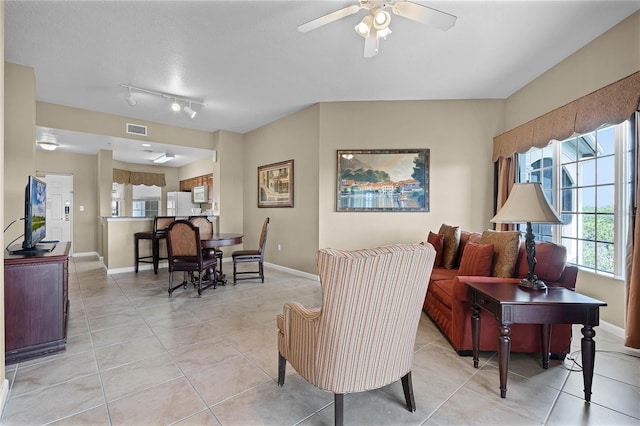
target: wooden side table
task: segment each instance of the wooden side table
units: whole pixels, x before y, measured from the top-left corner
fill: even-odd
[[[545,291],[522,290],[517,284],[493,283],[489,282],[479,283],[467,282],[473,309],[471,321],[473,346],[473,357],[474,367],[478,369],[480,330],[480,308],[494,315],[500,324],[498,340],[498,354],[501,398],[506,398],[508,369],[510,350],[510,324],[517,323],[540,324],[541,328],[543,354],[542,359],[543,368],[548,368],[551,328],[551,324],[583,324],[581,344],[585,401],[590,402],[594,367],[595,350],[594,331],[593,327],[599,325],[599,307],[608,305],[606,303],[561,287],[551,287]]]

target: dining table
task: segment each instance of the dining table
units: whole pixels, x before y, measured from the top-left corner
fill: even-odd
[[[200,236],[201,246],[206,257],[216,257],[216,250],[223,247],[238,245],[243,243],[243,234],[235,233],[214,233],[210,234],[204,234]],[[220,264],[217,271],[209,271],[209,279],[214,279],[217,284],[224,285],[226,284],[226,276],[222,270],[222,265]]]

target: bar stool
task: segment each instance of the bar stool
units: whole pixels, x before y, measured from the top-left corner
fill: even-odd
[[[160,257],[160,240],[166,240],[166,228],[175,220],[175,216],[157,216],[154,218],[153,231],[148,231],[138,232],[134,234],[134,241],[135,257],[136,261],[135,266],[135,271],[137,274],[139,267],[139,263],[146,263],[153,264],[154,273],[157,274],[160,260],[166,260],[168,257]],[[152,254],[148,256],[139,256],[139,246],[140,240],[151,240],[152,246]]]

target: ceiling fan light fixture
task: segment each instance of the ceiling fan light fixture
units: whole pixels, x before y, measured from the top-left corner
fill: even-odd
[[[381,30],[377,30],[375,33],[376,38],[381,38],[386,39],[387,36],[392,33],[391,29],[388,27]]]
[[[372,11],[371,15],[373,15],[373,27],[378,31],[384,30],[390,26],[391,15],[383,9],[377,8]]]
[[[354,29],[355,29],[356,33],[364,38],[366,38],[370,35],[373,23],[373,19],[372,15],[366,15],[358,25],[356,25]]]

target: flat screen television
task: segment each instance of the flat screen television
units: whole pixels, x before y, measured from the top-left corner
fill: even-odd
[[[30,175],[28,181],[25,192],[25,226],[24,239],[22,248],[28,250],[37,248],[37,244],[45,238],[46,234],[46,183]]]
[[[41,253],[51,251],[56,245],[44,244],[38,244],[46,237],[46,183],[30,175],[25,189],[24,230],[24,240],[22,245],[13,246],[9,248],[10,254],[20,254]]]

